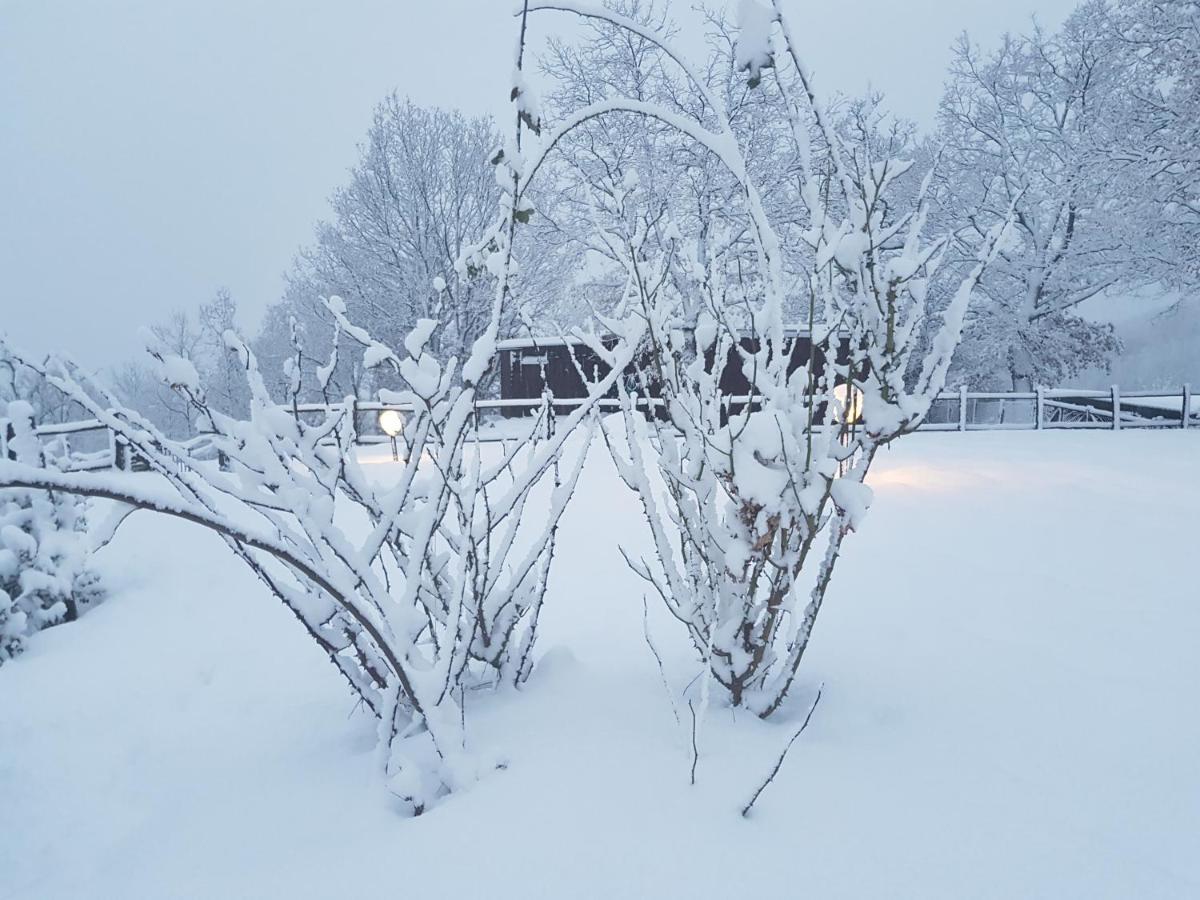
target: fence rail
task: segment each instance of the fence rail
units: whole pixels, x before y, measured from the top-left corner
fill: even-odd
[[[936,400],[920,430],[1083,429],[1119,430],[1123,428],[1186,428],[1200,426],[1200,398],[1194,397],[1189,385],[1184,384],[1178,394],[1149,390],[1123,392],[1115,385],[1107,391],[1055,389],[1039,389],[1029,392],[944,392]]]
[[[1176,395],[1159,391],[1121,391],[1116,385],[1106,391],[1057,389],[1039,389],[1029,392],[974,392],[962,390],[939,393],[919,431],[1045,430],[1119,430],[1131,428],[1200,428],[1200,396],[1194,396],[1188,384]],[[139,461],[107,426],[96,419],[38,426],[36,433],[73,470],[139,467]],[[361,445],[389,442],[379,424],[379,415],[386,410],[407,411],[403,405],[361,400],[353,406]],[[501,415],[517,410],[533,411],[543,406],[543,399],[483,399],[475,402],[476,415]],[[183,443],[185,451],[200,458],[210,451],[208,438],[201,435]],[[0,459],[13,457],[8,444],[13,434],[10,423],[0,418]],[[299,416],[324,414],[333,408],[327,404],[298,404],[293,411]],[[516,424],[510,418],[506,429],[502,420],[487,432],[494,441],[505,438]],[[568,410],[586,402],[579,398],[554,398],[555,410]],[[597,402],[601,409],[618,410],[618,400],[604,399]],[[662,400],[638,400],[640,406],[660,405]],[[753,397],[732,397],[731,403],[753,402]]]

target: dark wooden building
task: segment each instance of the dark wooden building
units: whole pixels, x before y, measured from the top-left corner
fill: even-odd
[[[588,394],[587,382],[607,376],[608,365],[585,343],[574,339],[529,337],[499,341],[501,399],[510,400],[539,400],[547,387],[556,399],[564,400],[585,398]],[[750,382],[735,351],[731,349],[722,371],[719,382],[721,394],[730,397],[746,397],[751,394]],[[788,372],[793,372],[806,366],[813,351],[811,335],[806,331],[792,331],[785,337],[785,348],[789,355]],[[638,386],[636,359],[626,372],[626,384],[631,390]],[[839,345],[837,363],[848,364],[850,355],[848,340]],[[740,342],[746,352],[755,352],[759,346],[756,338],[746,337]],[[505,416],[521,416],[531,412],[526,406],[505,408]],[[616,346],[614,338],[604,340],[605,346]],[[652,396],[659,394],[652,384],[647,392]],[[818,367],[825,363],[818,348]],[[615,387],[606,395],[615,399]]]
[[[559,338],[539,338],[531,337],[498,341],[501,400],[540,400],[547,387],[556,399],[580,399],[589,395],[587,381],[595,381],[608,375],[609,367],[591,348],[581,341]],[[529,413],[531,408],[505,408],[505,416],[520,416]],[[615,339],[603,341],[607,347],[615,346]],[[635,375],[632,365],[628,376],[632,379]],[[617,396],[614,389],[609,395]]]

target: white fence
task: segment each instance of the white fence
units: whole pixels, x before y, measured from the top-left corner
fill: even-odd
[[[1060,390],[1038,389],[1031,392],[944,392],[936,400],[920,430],[1085,429],[1119,430],[1123,428],[1186,428],[1200,426],[1200,399],[1193,396],[1189,385],[1183,385],[1178,395],[1162,391],[1123,392],[1116,386],[1104,391]]]
[[[1040,389],[1030,392],[972,392],[964,390],[940,393],[920,431],[1043,430],[1070,429],[1115,430],[1134,428],[1200,428],[1200,397],[1194,397],[1186,384],[1177,395],[1162,391],[1121,392],[1116,386],[1106,391],[1054,390]],[[55,444],[55,456],[68,460],[71,469],[137,468],[138,461],[102,422],[91,420],[39,426],[36,433],[48,444]],[[404,413],[403,406],[363,400],[354,409],[361,444],[386,443],[389,439],[379,426],[379,415],[390,408]],[[477,400],[476,413],[481,417],[506,417],[511,423],[518,411],[531,412],[542,406],[541,399]],[[298,416],[323,415],[331,407],[321,404],[301,404],[293,410]],[[183,444],[187,452],[203,456],[208,450],[208,440],[202,435]],[[0,419],[0,458],[9,458],[7,442],[12,433],[7,421]],[[489,422],[485,430],[499,440],[512,431],[498,422]],[[554,399],[555,410],[567,410],[579,405],[582,399]],[[601,400],[601,409],[617,409],[616,400]],[[753,402],[751,397],[737,397],[732,402]],[[653,399],[642,404],[662,403]]]

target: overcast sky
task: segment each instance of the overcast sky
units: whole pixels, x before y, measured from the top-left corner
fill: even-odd
[[[136,329],[176,308],[193,307],[226,285],[242,307],[246,328],[252,332],[264,307],[280,295],[283,274],[351,164],[375,103],[393,88],[417,101],[486,114],[502,107],[513,39],[512,0],[44,0],[0,0],[0,330],[31,350],[65,350],[96,366],[137,353]],[[926,124],[932,121],[953,37],[964,29],[986,45],[1006,30],[1023,30],[1035,13],[1044,24],[1058,26],[1076,0],[787,0],[821,90],[858,93],[870,85],[887,92],[892,110]],[[537,26],[561,29],[565,20],[558,13]]]

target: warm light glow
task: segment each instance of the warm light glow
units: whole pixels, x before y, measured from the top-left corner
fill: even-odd
[[[384,433],[393,438],[399,435],[403,431],[404,425],[404,418],[398,411],[391,409],[386,409],[381,412],[379,416],[379,424]]]
[[[834,415],[839,422],[843,420],[852,424],[859,421],[862,415],[863,397],[861,390],[849,383],[843,383],[835,386],[833,393],[840,407],[840,411]]]
[[[917,464],[899,464],[889,461],[885,468],[878,465],[872,467],[866,481],[871,488],[878,491],[901,490],[916,490],[942,493],[966,490],[1004,489],[1026,477],[1024,473],[1011,472],[993,466],[986,472],[972,472],[960,471],[951,467]]]

